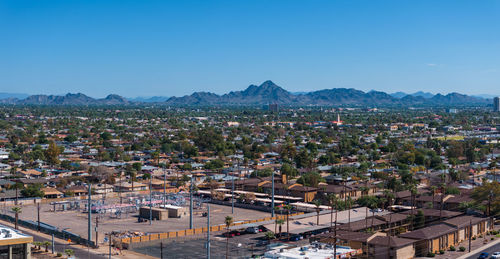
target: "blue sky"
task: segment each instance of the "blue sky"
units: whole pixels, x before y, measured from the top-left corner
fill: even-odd
[[[244,89],[250,84],[258,84],[269,79],[290,91],[306,91],[339,87],[355,88],[366,91],[373,89],[389,92],[402,91],[458,92],[470,94],[500,94],[500,0],[384,1],[363,0],[327,1],[264,0],[234,1],[169,1],[43,0],[2,0],[0,4],[0,92],[17,92],[32,94],[63,94],[69,92],[81,92],[98,98],[113,92],[128,97],[137,96],[179,96],[198,91],[208,91],[218,93]]]

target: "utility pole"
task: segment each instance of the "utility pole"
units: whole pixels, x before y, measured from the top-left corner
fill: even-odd
[[[210,259],[210,206],[211,205],[207,204],[207,242],[206,246],[207,250],[207,259]]]
[[[336,246],[337,242],[337,222],[338,206],[338,202],[336,199],[335,208],[335,220],[334,237],[335,235],[334,240],[334,257],[335,259],[337,258],[336,255],[337,250]]]
[[[470,220],[469,231],[469,245],[468,250],[469,254],[471,252],[471,248],[472,234],[472,220]]]
[[[120,180],[119,178],[120,184],[119,196],[120,200],[120,205],[122,205],[122,178],[121,180],[122,176],[122,172],[120,172]]]
[[[274,170],[272,173],[272,189],[271,206],[271,213],[272,215],[270,216],[274,217],[275,215],[274,206],[275,208],[274,197],[274,192],[275,194],[274,185]]]
[[[166,203],[166,176],[165,165],[163,165],[164,169],[163,167],[164,170],[163,171],[164,175],[163,176],[164,183],[163,188],[164,186],[163,197],[163,204],[165,209]]]
[[[38,225],[37,227],[39,233],[41,229],[40,224],[40,202],[38,202],[37,205],[37,220]]]
[[[109,258],[107,259],[111,259],[112,246],[111,233],[108,234],[109,242]]]
[[[163,242],[160,242],[160,258],[163,259]]]
[[[388,241],[387,240],[388,249],[388,253],[387,257],[390,258],[391,258],[391,251],[390,247],[391,247],[390,243],[391,233],[391,227],[392,217],[392,213],[390,214],[389,223],[389,227],[387,235]]]
[[[96,247],[98,247],[98,220],[99,216],[97,214],[96,219],[96,224],[95,229],[96,239],[95,244],[96,242]]]
[[[149,221],[150,225],[152,225],[152,174],[150,174],[149,188],[150,192],[149,191],[150,195],[149,208],[150,208]]]
[[[232,181],[232,186],[231,193],[232,195],[231,200],[232,212],[230,213],[234,214],[234,176],[231,177]],[[239,166],[239,161],[238,163],[238,168]]]
[[[18,185],[17,181],[15,185],[16,187],[15,191],[16,190],[15,206],[16,205],[17,207],[18,203]]]
[[[92,193],[91,183],[89,183],[88,186],[88,245],[90,248],[91,239],[92,241],[92,223],[91,219],[92,215],[91,208],[91,191]]]
[[[190,194],[189,192],[190,198],[190,210],[189,227],[191,229],[193,229],[193,177],[191,174],[190,182],[191,180],[190,187]]]
[[[51,243],[52,254],[56,253],[55,252],[55,245],[54,238],[54,234],[52,234],[52,245]]]

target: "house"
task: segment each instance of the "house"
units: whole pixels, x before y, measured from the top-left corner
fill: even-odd
[[[399,235],[400,237],[413,239],[417,240],[416,247],[416,256],[425,256],[430,252],[436,253],[440,250],[445,250],[452,246],[457,246],[462,242],[481,235],[485,235],[493,226],[491,219],[465,215],[445,220],[441,223]]]
[[[111,193],[114,191],[114,186],[109,184],[95,184],[97,185],[93,185],[92,188],[96,194],[100,194]]]
[[[64,194],[56,189],[51,187],[46,187],[41,189],[44,193],[44,198],[50,199],[53,198],[59,198],[63,197]]]
[[[88,193],[88,188],[85,186],[72,186],[63,189],[61,188],[58,189],[66,195],[70,194],[73,196],[80,196],[87,195]],[[93,186],[92,188],[94,188]]]
[[[449,225],[458,229],[458,234],[455,241],[460,242],[468,240],[470,234],[474,237],[476,236],[485,234],[488,231],[493,228],[492,219],[488,218],[477,217],[468,215],[456,217],[443,221],[443,223]],[[472,227],[472,233],[469,232]]]
[[[413,231],[402,234],[398,237],[412,239],[416,240],[415,245],[415,256],[426,256],[430,253],[437,253],[441,250],[447,250],[451,246],[455,246],[459,243],[456,241],[457,229],[447,224],[439,224],[423,228]]]
[[[28,170],[19,171],[18,173],[22,175],[27,178],[37,178],[41,176],[42,176],[42,172],[32,169],[26,169]]]
[[[415,257],[415,245],[416,241],[412,239],[396,237],[392,236],[376,236],[367,241],[368,246],[366,253],[368,258],[378,258],[382,259],[389,258],[406,259],[410,259]]]
[[[338,246],[348,246],[354,249],[361,249],[363,252],[362,258],[396,258],[409,259],[415,257],[415,250],[414,245],[416,241],[412,239],[403,238],[391,236],[387,236],[385,233],[379,232],[372,233],[338,230],[336,232]],[[324,243],[335,244],[335,232],[329,232],[331,233],[321,234],[314,237],[311,239]],[[390,254],[390,257],[386,255]]]
[[[296,184],[289,187],[290,196],[302,198],[304,202],[310,202],[314,200],[317,193],[317,188],[304,186]]]
[[[139,182],[134,182],[133,184],[130,182],[122,182],[114,185],[115,191],[118,192],[127,192],[136,191],[147,190],[147,185]]]

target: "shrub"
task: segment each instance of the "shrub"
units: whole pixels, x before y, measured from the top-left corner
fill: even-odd
[[[494,240],[496,238],[492,237],[491,238],[490,240]]]
[[[445,252],[445,251],[441,249],[442,250],[439,250],[440,255],[441,254],[444,254]]]
[[[56,256],[58,257],[62,257],[62,253],[60,252],[58,252]]]
[[[433,252],[429,252],[427,256],[430,257],[435,257],[435,254]]]
[[[462,253],[463,252],[467,249],[463,246],[460,246],[459,249]]]
[[[450,249],[448,250],[452,251],[456,251],[456,248],[454,246],[450,246]]]
[[[476,240],[476,237],[473,237],[472,240]]]

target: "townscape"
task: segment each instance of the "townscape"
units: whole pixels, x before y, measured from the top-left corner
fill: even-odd
[[[0,259],[428,259],[500,259],[500,9],[500,0],[465,1],[449,0],[362,0],[350,1],[232,0],[134,1],[112,0],[0,0]]]
[[[62,109],[52,106],[1,106],[1,221],[18,229],[25,229],[36,235],[32,253],[53,250],[54,254],[127,257],[132,258],[141,254],[163,258],[206,257],[235,257],[295,258],[310,253],[311,258],[324,258],[336,254],[340,257],[373,258],[400,258],[458,256],[499,239],[496,218],[500,212],[500,192],[498,160],[500,156],[499,131],[500,115],[487,107],[473,107],[457,109],[424,107],[411,109],[391,108],[325,107],[284,107],[275,104],[259,108],[212,107],[208,109],[156,106],[147,107],[127,106],[66,107]],[[60,243],[53,245],[49,235],[54,235]],[[26,245],[32,240],[23,237]]]

